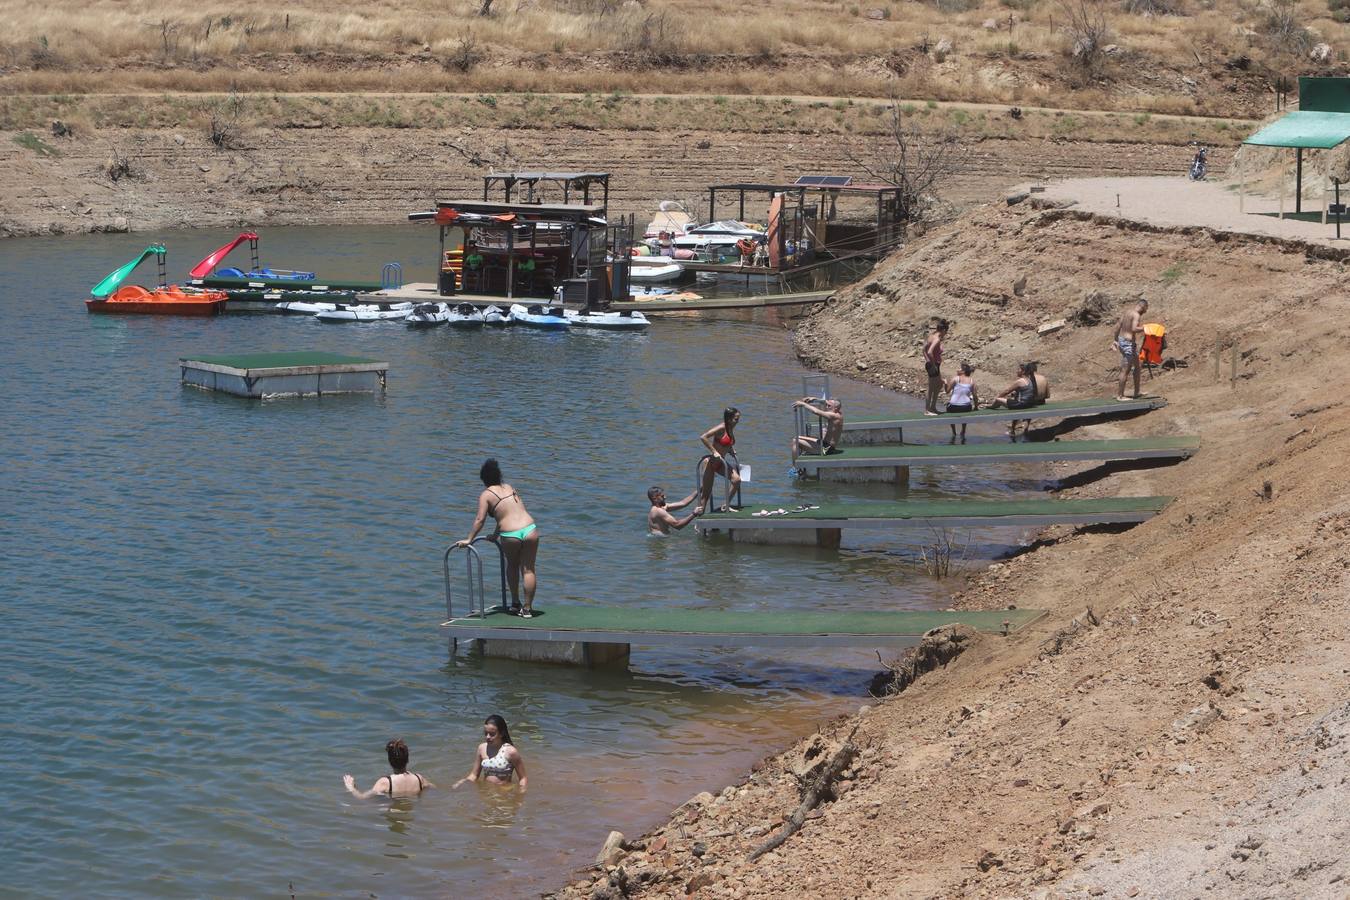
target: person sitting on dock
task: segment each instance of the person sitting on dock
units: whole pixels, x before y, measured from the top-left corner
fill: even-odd
[[[453,784],[451,789],[456,789],[466,781],[481,782],[494,785],[510,785],[514,773],[518,777],[521,794],[527,791],[527,777],[521,754],[512,742],[507,724],[501,716],[495,714],[487,717],[483,726],[484,741],[477,746],[474,765],[468,774]]]
[[[977,387],[973,379],[974,366],[967,362],[963,362],[954,376],[946,382],[945,387],[949,397],[945,410],[946,413],[968,413],[978,408],[979,403]],[[966,431],[967,425],[963,422],[960,426],[960,440],[963,445],[966,441]],[[953,443],[957,438],[957,425],[951,424],[951,430]]]
[[[799,435],[794,438],[791,447],[791,455],[794,466],[800,453],[827,455],[842,453],[838,446],[841,441],[844,424],[841,401],[834,399],[819,400],[809,397],[794,401],[793,407],[805,408],[823,420],[822,433],[820,437],[808,435]]]
[[[943,352],[943,342],[951,325],[946,319],[936,319],[933,331],[929,334],[923,349],[924,366],[928,381],[924,412],[925,415],[934,416],[938,415],[937,400],[943,385],[941,374],[941,367]]]
[[[671,512],[685,508],[698,497],[698,491],[693,492],[687,497],[677,503],[671,504],[667,502],[666,492],[660,486],[653,486],[646,493],[651,505],[648,517],[649,533],[653,535],[669,535],[672,529],[681,530],[697,518],[698,512],[693,512],[682,518],[675,517]]]
[[[536,524],[526,509],[518,493],[511,485],[503,483],[501,470],[497,461],[491,458],[484,462],[480,470],[480,478],[485,486],[479,497],[476,517],[470,535],[454,546],[467,546],[475,539],[489,514],[496,519],[497,531],[493,537],[505,558],[507,580],[512,596],[511,613],[531,619],[536,586],[535,564],[538,550],[539,534]],[[520,588],[523,583],[525,597],[523,609],[520,600]]]
[[[1028,409],[1046,402],[1049,396],[1048,378],[1037,373],[1038,363],[1032,360],[1019,364],[1017,377],[1013,383],[990,403],[989,408]],[[1010,438],[1016,439],[1017,427],[1017,419],[1009,423],[1008,433]]]
[[[714,478],[718,475],[724,475],[728,482],[726,501],[720,511],[727,510],[740,481],[739,464],[734,449],[735,441],[734,430],[741,417],[739,410],[734,407],[729,407],[724,410],[722,422],[709,429],[701,435],[701,441],[709,451],[702,473],[699,503],[695,510],[695,515],[701,515],[711,499]]]
[[[1143,323],[1143,315],[1148,311],[1148,301],[1141,298],[1134,304],[1133,308],[1123,314],[1118,324],[1112,346],[1121,353],[1121,365],[1118,380],[1117,401],[1139,399],[1141,395],[1141,368],[1139,352],[1144,338]],[[1132,373],[1134,392],[1133,399],[1125,394],[1126,382]]]
[[[393,739],[386,744],[386,751],[389,764],[392,770],[391,774],[379,777],[368,791],[361,791],[356,788],[353,776],[345,773],[343,779],[346,789],[354,796],[360,799],[364,799],[377,795],[383,795],[391,797],[413,797],[436,785],[417,773],[408,771],[409,749],[406,743],[401,739]]]

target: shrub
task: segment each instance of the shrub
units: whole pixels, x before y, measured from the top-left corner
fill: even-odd
[[[1111,34],[1105,12],[1104,4],[1099,0],[1061,0],[1060,8],[1066,22],[1062,27],[1070,42],[1070,51],[1072,59],[1085,74],[1095,78],[1102,73],[1105,61],[1105,48],[1109,42]]]
[[[1297,6],[1297,0],[1272,0],[1262,23],[1261,30],[1274,51],[1302,56],[1311,48],[1314,42],[1312,34],[1302,24]]]

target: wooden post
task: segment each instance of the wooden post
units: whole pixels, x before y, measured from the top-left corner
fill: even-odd
[[[1234,342],[1231,348],[1230,367],[1230,386],[1235,387],[1237,375],[1238,353],[1236,342]]]
[[[817,545],[825,549],[838,550],[840,546],[842,530],[835,528],[818,528],[816,531],[816,539]]]
[[[1296,150],[1296,182],[1295,205],[1295,214],[1301,214],[1301,199],[1302,193],[1301,189],[1303,166],[1303,148],[1299,146]]]
[[[895,469],[895,484],[908,488],[910,481],[910,466],[897,466]]]
[[[1222,350],[1221,336],[1216,333],[1216,339],[1214,359],[1214,375],[1216,383],[1220,380],[1221,376],[1220,370]]]
[[[514,262],[514,224],[507,224],[507,253],[508,257],[507,286],[507,300],[513,299]]]

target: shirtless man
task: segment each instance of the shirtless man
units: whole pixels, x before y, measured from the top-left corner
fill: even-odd
[[[669,535],[672,529],[679,530],[687,526],[698,514],[697,510],[682,518],[676,518],[670,511],[683,509],[698,497],[697,491],[675,504],[667,504],[665,491],[659,485],[648,489],[647,495],[651,505],[648,516],[649,534]]]
[[[1112,346],[1121,353],[1122,360],[1118,382],[1117,401],[1123,401],[1140,398],[1141,393],[1140,384],[1141,372],[1139,352],[1143,338],[1143,327],[1142,318],[1148,307],[1148,302],[1141,298],[1120,319]],[[1133,375],[1134,397],[1130,398],[1125,395],[1126,382],[1132,371]]]
[[[794,438],[791,447],[791,455],[794,466],[800,453],[805,452],[825,455],[842,452],[838,448],[844,426],[844,420],[841,401],[834,399],[813,402],[814,398],[804,398],[794,402],[793,406],[805,408],[824,420],[822,438],[800,435]]]

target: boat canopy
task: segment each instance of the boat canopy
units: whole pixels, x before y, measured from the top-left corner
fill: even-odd
[[[204,278],[211,274],[214,270],[233,249],[245,241],[255,244],[258,240],[258,235],[253,232],[245,232],[240,234],[225,245],[210,254],[189,271],[190,277],[195,278]]]
[[[144,260],[153,255],[159,256],[162,271],[166,249],[162,244],[151,244],[135,258],[112,272],[96,285],[91,291],[91,295],[95,298],[103,298],[113,294],[130,275]]]

